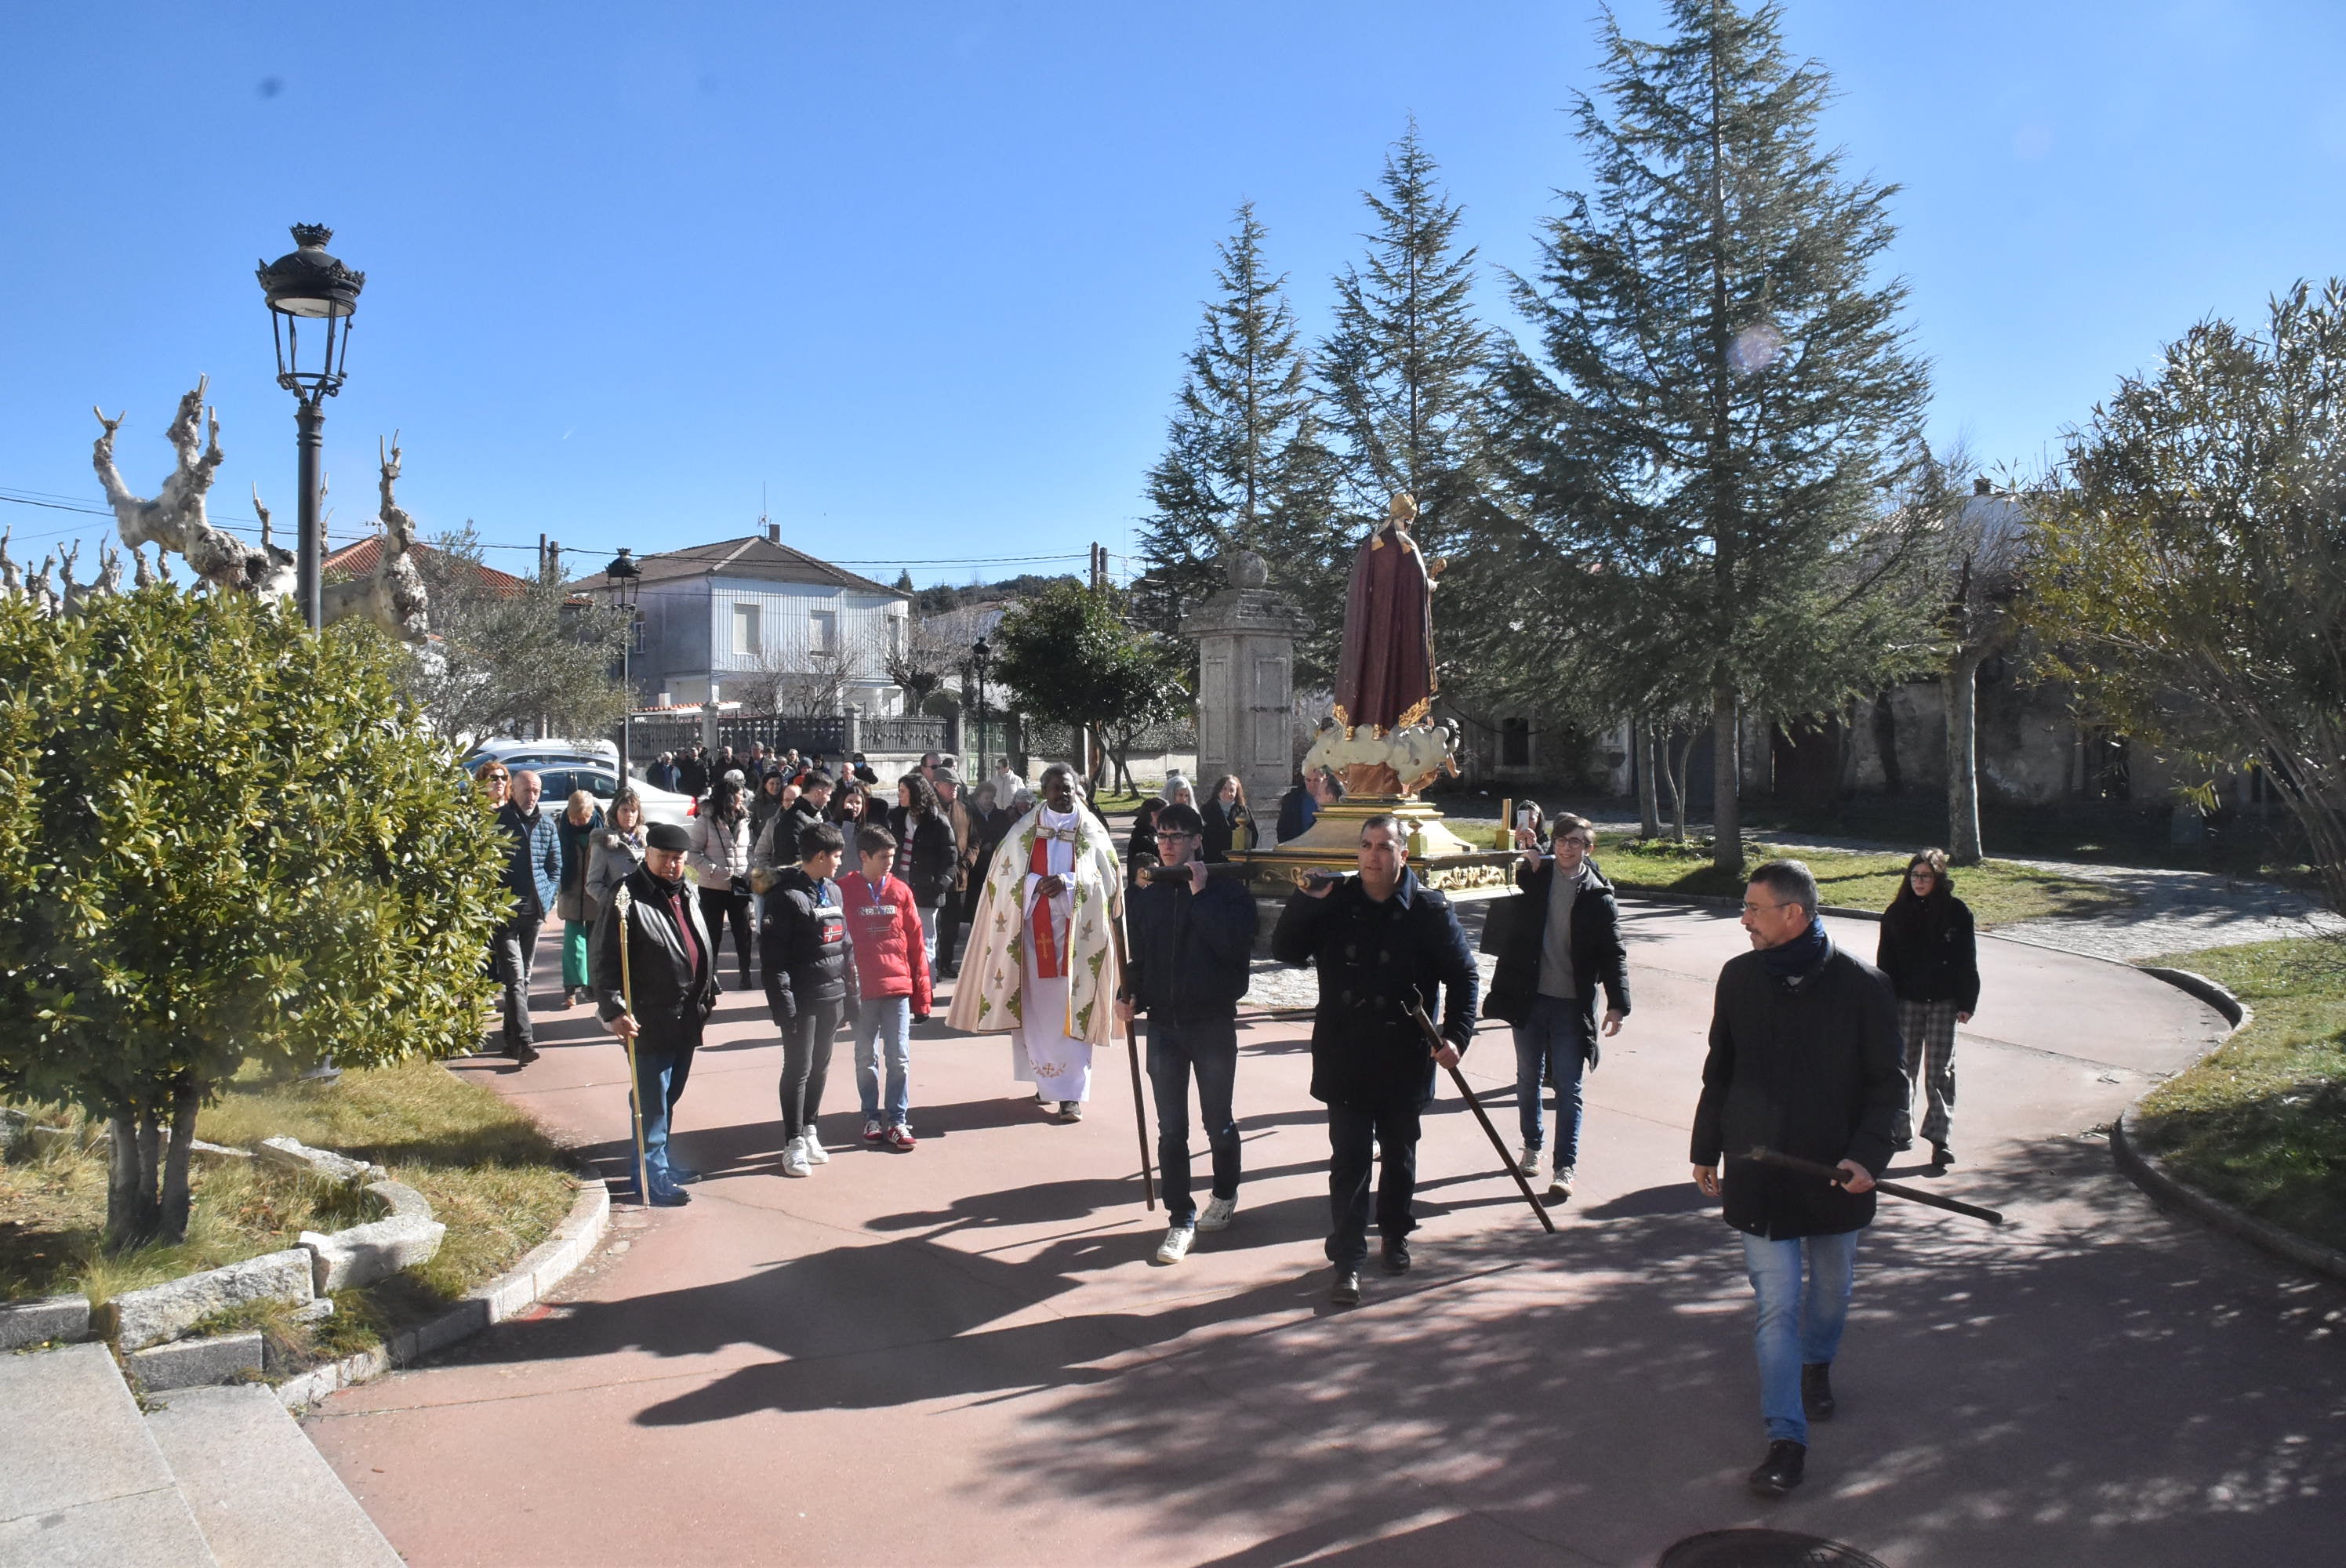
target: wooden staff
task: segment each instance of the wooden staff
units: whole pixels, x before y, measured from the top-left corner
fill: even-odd
[[[1971,1205],[1923,1190],[1877,1179],[1870,1190],[1979,1219],[1998,1227],[2005,1223],[2005,1217],[2000,1211]],[[1755,1145],[1746,1156],[1751,1161],[1820,1177],[1839,1186],[1845,1178],[1845,1174],[1837,1168]]]
[[[1555,1235],[1556,1228],[1545,1206],[1540,1203],[1523,1170],[1508,1154],[1504,1143],[1458,1067],[1454,1064],[1446,1067],[1454,1084],[1480,1124],[1506,1168],[1545,1231]],[[1448,1045],[1419,1001],[1412,997],[1407,1005],[1410,1015],[1421,1028],[1438,1061],[1439,1052]]]
[[[641,1099],[641,1081],[638,1070],[636,1028],[623,1037],[629,1071],[629,1103],[640,1206],[651,1207]],[[635,1023],[632,1008],[632,982],[629,946],[629,920],[633,899],[624,881],[616,889],[612,899],[618,925],[618,942],[625,1014],[632,1026]]]
[[[1141,1072],[1134,1024],[1127,1019],[1124,1024],[1131,1074],[1146,1208],[1151,1213],[1155,1208],[1154,1182]],[[1120,982],[1128,966],[1121,921],[1111,916],[1110,926],[1117,958]]]

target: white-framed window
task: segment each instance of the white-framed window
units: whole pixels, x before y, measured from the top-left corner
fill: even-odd
[[[817,652],[828,652],[835,650],[839,647],[838,616],[836,611],[818,610],[810,613],[810,650]]]
[[[755,603],[737,602],[732,605],[732,653],[738,657],[755,657],[760,650],[760,608]]]

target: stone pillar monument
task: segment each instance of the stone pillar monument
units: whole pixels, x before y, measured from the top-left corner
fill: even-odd
[[[1310,625],[1298,606],[1266,586],[1268,573],[1263,558],[1251,551],[1237,551],[1222,558],[1228,585],[1182,617],[1181,634],[1199,644],[1198,790],[1201,799],[1223,773],[1236,773],[1259,820],[1275,816],[1278,799],[1290,781],[1294,765],[1291,709],[1293,643]]]

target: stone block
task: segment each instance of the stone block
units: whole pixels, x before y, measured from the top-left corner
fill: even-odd
[[[106,1347],[96,1343],[0,1357],[0,1520],[20,1521],[171,1487],[170,1472],[141,1425],[138,1409]],[[0,1563],[53,1561],[40,1555],[15,1555],[0,1542]]]
[[[526,1273],[514,1272],[502,1276],[469,1292],[466,1299],[483,1301],[486,1307],[489,1321],[501,1322],[526,1309],[536,1300],[534,1279]]]
[[[147,1391],[155,1392],[227,1382],[262,1369],[264,1359],[263,1336],[258,1329],[171,1342],[126,1355],[125,1361],[128,1372]]]
[[[90,1308],[87,1297],[77,1293],[56,1296],[0,1307],[0,1351],[8,1351],[52,1339],[78,1341],[88,1337]]]
[[[167,1481],[157,1490],[94,1501],[58,1510],[0,1520],[0,1563],[57,1568],[215,1568],[218,1561],[197,1524],[186,1498]]]
[[[390,1218],[327,1234],[303,1231],[299,1243],[314,1257],[312,1285],[316,1293],[370,1284],[434,1257],[447,1228],[437,1221],[397,1215]]]
[[[265,1388],[191,1389],[147,1419],[149,1431],[221,1563],[245,1564],[303,1563],[315,1568],[398,1568],[400,1559],[274,1393]]]
[[[14,1107],[0,1106],[0,1161],[13,1157],[19,1142],[29,1142],[32,1123],[28,1114]]]
[[[429,1201],[417,1190],[403,1184],[388,1179],[368,1183],[365,1189],[384,1205],[386,1215],[392,1217],[406,1217],[428,1220],[434,1218]]]
[[[211,1143],[199,1138],[191,1140],[190,1148],[194,1155],[231,1161],[251,1161],[255,1156],[248,1150]]]
[[[313,1255],[306,1247],[294,1247],[122,1295],[112,1304],[116,1316],[115,1338],[125,1351],[139,1349],[173,1339],[212,1314],[251,1301],[270,1298],[301,1306],[313,1298]]]
[[[330,1151],[310,1147],[290,1137],[280,1136],[263,1140],[253,1146],[253,1155],[262,1162],[332,1182],[354,1185],[382,1178],[388,1175],[382,1168]]]
[[[334,1316],[336,1308],[335,1304],[331,1298],[321,1296],[305,1306],[297,1308],[290,1315],[291,1320],[297,1322],[313,1322]]]

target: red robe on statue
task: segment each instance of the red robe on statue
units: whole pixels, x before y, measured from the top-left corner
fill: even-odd
[[[1345,725],[1389,729],[1404,721],[1424,722],[1423,708],[1437,689],[1432,654],[1431,597],[1433,585],[1416,541],[1404,527],[1389,521],[1372,533],[1358,548],[1348,590],[1336,697]]]

